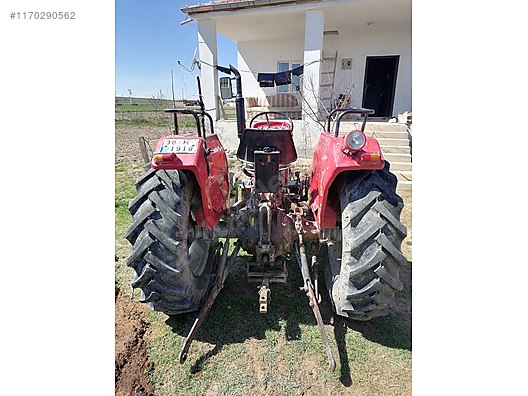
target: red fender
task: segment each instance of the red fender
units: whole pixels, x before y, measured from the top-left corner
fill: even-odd
[[[343,136],[335,137],[333,133],[322,132],[316,146],[315,145],[310,185],[310,206],[315,217],[316,224],[319,229],[336,227],[337,214],[334,208],[328,204],[328,194],[337,176],[342,173],[360,170],[378,170],[384,168],[384,161],[379,144],[375,138],[367,137],[365,145],[362,149],[356,152],[346,154],[342,149],[346,147]],[[379,152],[379,160],[376,157]],[[377,160],[368,159],[373,157]]]
[[[195,153],[175,153],[162,163],[156,164],[153,157],[151,163],[151,167],[155,169],[182,170],[190,170],[194,175],[200,188],[202,200],[202,205],[195,214],[196,221],[199,226],[211,229],[218,223],[228,199],[229,192],[228,163],[224,148],[221,143],[216,134],[211,134],[204,138],[196,136],[184,136],[178,135],[164,136],[159,139],[154,156],[161,151],[165,139],[174,139],[197,140],[197,149]],[[209,155],[205,156],[205,146],[209,149]]]

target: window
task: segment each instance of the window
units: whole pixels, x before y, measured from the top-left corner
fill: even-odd
[[[292,80],[291,84],[287,85],[282,85],[277,87],[279,93],[283,93],[300,91],[301,83],[301,76],[292,76]],[[278,72],[282,72],[294,69],[295,68],[301,66],[302,62],[298,61],[279,61],[278,64]]]

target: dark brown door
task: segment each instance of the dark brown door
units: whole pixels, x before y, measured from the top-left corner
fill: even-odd
[[[366,58],[365,75],[362,107],[376,110],[372,117],[391,117],[393,108],[397,73],[399,60],[399,56],[374,56]]]

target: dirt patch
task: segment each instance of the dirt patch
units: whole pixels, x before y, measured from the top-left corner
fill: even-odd
[[[129,296],[119,290],[116,285],[115,292],[115,391],[116,396],[142,395],[154,395],[154,387],[149,378],[149,374],[153,369],[153,365],[148,359],[146,342],[144,338],[148,325],[143,319],[145,315],[145,311],[139,306],[131,300]]]
[[[142,136],[145,138],[147,145],[147,150],[151,151],[154,150],[158,141],[161,136],[169,134],[168,128],[158,127],[131,127],[125,126],[123,127],[116,127],[115,134],[115,162],[116,164],[124,162],[133,163],[142,163],[142,157],[138,142],[138,138]]]
[[[146,148],[151,157],[161,136],[173,135],[169,126],[160,126],[148,125],[146,126],[116,126],[115,131],[115,163],[141,163],[143,162],[138,140],[139,137],[144,137],[146,141]],[[193,125],[180,128],[179,135],[189,134],[195,137],[196,133]]]
[[[321,364],[320,360],[314,357],[313,353],[305,353],[301,362],[300,363],[299,377],[300,389],[301,394],[307,396],[311,396],[328,394],[335,395],[340,395],[343,394],[336,389],[329,389],[329,385],[325,377],[328,377],[323,372],[328,368]]]
[[[244,346],[246,353],[247,358],[249,362],[248,366],[253,370],[253,375],[255,379],[258,383],[261,383],[265,377],[267,369],[264,356],[265,356],[266,351],[261,342],[253,338],[251,338],[244,343]]]

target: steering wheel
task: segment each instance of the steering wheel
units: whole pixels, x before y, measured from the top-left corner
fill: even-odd
[[[259,113],[252,118],[250,122],[249,128],[260,129],[262,125],[267,125],[267,130],[280,129],[289,129],[292,134],[293,132],[294,126],[293,122],[290,117],[286,116],[284,113],[269,111],[271,112],[263,112]],[[276,114],[287,120],[270,121],[269,116],[271,114]],[[266,121],[255,122],[256,119],[261,116],[265,116]]]

